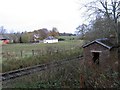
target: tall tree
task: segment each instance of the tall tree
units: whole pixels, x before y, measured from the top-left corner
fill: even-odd
[[[119,4],[118,9],[118,13],[117,11],[118,19],[117,20],[118,22],[117,27],[118,25],[117,29],[118,35],[118,43],[120,46],[120,0],[119,2],[118,6]]]
[[[4,26],[1,26],[0,29],[0,34],[5,34],[6,33],[6,29],[4,29]]]
[[[48,30],[45,28],[41,28],[43,29],[34,30],[34,39],[39,40],[40,39],[41,40],[45,39],[48,35]]]
[[[118,37],[118,36],[117,32],[118,34],[117,29],[117,20],[118,16],[117,12],[118,8],[119,5],[118,0],[97,0],[95,1],[96,0],[93,1],[88,3],[83,6],[88,9],[87,10],[86,13],[87,11],[88,18],[94,17],[97,16],[103,16],[107,18],[110,24],[111,20],[115,21],[114,22],[113,24],[112,22],[112,26],[116,29],[113,30],[116,32],[116,37]]]
[[[120,60],[120,0],[119,2],[118,11],[117,15],[118,13],[118,21],[117,19],[118,23],[117,25],[118,27],[117,29],[118,33],[118,46],[119,44],[118,53],[118,60]],[[120,72],[120,68],[119,66],[119,70]],[[119,62],[120,64],[120,61],[118,61]]]
[[[105,17],[98,17],[91,23],[91,27],[89,29],[89,33],[88,31],[86,35],[85,33],[86,38],[90,39],[88,40],[93,40],[99,38],[108,38],[113,37],[111,38],[115,37],[115,33],[116,34],[113,26],[111,25],[115,23],[114,22],[112,19],[110,23],[109,24],[109,20]],[[115,39],[113,43],[117,43],[115,41]]]
[[[77,29],[76,33],[80,35],[83,40],[84,36],[88,29],[86,24],[81,24],[83,25],[79,25],[76,29]]]
[[[30,36],[28,32],[23,32],[25,33],[22,33],[19,39],[22,40],[19,42],[24,43],[29,43],[30,41]]]
[[[49,32],[49,36],[51,36],[55,37],[59,35],[59,33],[56,27],[53,27],[51,31]]]

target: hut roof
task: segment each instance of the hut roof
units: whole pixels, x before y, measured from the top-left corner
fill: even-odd
[[[92,44],[95,43],[97,43],[107,48],[107,49],[111,49],[115,46],[108,40],[110,39],[104,38],[102,39],[97,39],[87,44],[83,45],[83,48],[87,47]]]

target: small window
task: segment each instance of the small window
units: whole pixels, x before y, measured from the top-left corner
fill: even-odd
[[[93,58],[93,62],[98,65],[99,65],[99,54],[101,53],[97,52],[92,52]]]

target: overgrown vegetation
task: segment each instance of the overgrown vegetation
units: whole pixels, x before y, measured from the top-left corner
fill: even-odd
[[[96,67],[96,69],[94,65],[92,65],[92,66],[88,68],[88,66],[85,71],[85,73],[84,71],[86,78],[85,76],[86,80],[85,78],[86,86],[90,88],[90,87],[93,88],[117,88],[115,89],[120,88],[119,85],[120,87],[119,75],[119,71],[113,70],[110,68],[100,70],[99,68],[101,67]]]
[[[47,88],[80,88],[80,73],[82,62],[79,60],[73,60],[75,61],[70,61],[60,66],[55,68],[51,68],[44,71],[43,71],[33,74],[21,77],[20,77],[16,79],[5,82],[3,82],[3,88],[40,88],[40,89],[44,88],[42,89]]]

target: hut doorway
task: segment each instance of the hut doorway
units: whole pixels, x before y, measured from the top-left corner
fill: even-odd
[[[100,52],[92,52],[93,58],[92,58],[94,63],[98,65],[99,65],[99,60]]]

